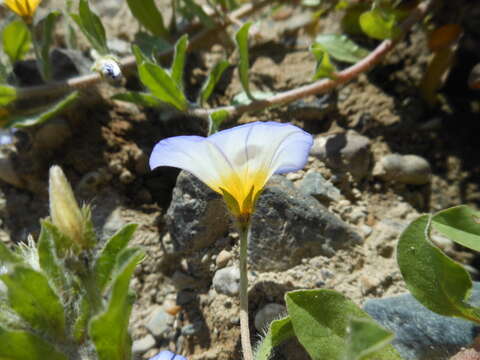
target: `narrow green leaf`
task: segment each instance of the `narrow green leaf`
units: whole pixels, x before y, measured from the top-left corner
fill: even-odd
[[[163,18],[156,5],[155,4],[154,0],[127,0],[127,3],[131,11],[134,16],[140,23],[144,27],[153,34],[164,38],[168,38],[168,32],[164,24]]]
[[[349,335],[350,323],[353,318],[370,319],[368,315],[350,300],[340,293],[330,290],[307,290],[293,291],[286,294],[286,302],[289,315],[292,322],[294,331],[299,341],[305,348],[313,360],[346,360]],[[401,358],[390,344],[375,353],[376,359],[389,360],[400,360]]]
[[[12,116],[5,127],[23,128],[27,127],[41,124],[54,117],[58,115],[71,105],[77,100],[79,96],[79,92],[75,91],[59,101],[41,113],[37,113],[32,115],[28,115]]]
[[[333,58],[339,61],[350,63],[356,63],[369,54],[369,51],[359,46],[351,40],[345,35],[331,34],[324,34],[316,37],[315,41]]]
[[[149,93],[139,92],[128,91],[128,92],[117,94],[112,97],[113,100],[117,100],[122,101],[133,103],[140,106],[149,107],[153,107],[160,108],[166,105],[153,95]]]
[[[102,292],[111,279],[113,270],[119,253],[125,249],[132,238],[137,226],[136,224],[129,224],[124,227],[108,240],[95,263],[94,271],[98,287]]]
[[[0,241],[0,263],[9,264],[14,264],[21,263],[22,261],[21,257],[16,254],[9,249],[4,243]]]
[[[23,331],[11,331],[1,328],[0,329],[0,359],[5,360],[44,360],[47,358],[50,360],[68,360],[66,355],[57,351],[51,344],[46,342],[39,337],[29,332]]]
[[[184,69],[186,57],[186,53],[189,43],[187,34],[182,35],[179,39],[175,45],[175,51],[173,60],[171,68],[171,75],[172,79],[176,82],[178,87],[183,90],[183,79]]]
[[[4,106],[7,105],[16,99],[17,94],[16,93],[16,89],[13,87],[6,85],[0,85],[0,106]]]
[[[220,80],[224,72],[230,65],[227,60],[222,60],[216,64],[212,69],[203,85],[199,95],[198,101],[201,106],[206,103],[210,97],[216,85]]]
[[[64,307],[56,293],[52,290],[46,277],[41,273],[22,265],[15,265],[11,271],[5,274],[0,275],[0,279],[4,282],[8,289],[8,296],[10,307],[34,328],[38,331],[46,333],[60,341],[63,341],[65,337],[65,322]]]
[[[230,113],[226,110],[217,110],[209,115],[209,130],[208,134],[210,135],[214,133],[218,132],[221,125],[225,120],[227,120],[230,115]]]
[[[255,99],[250,91],[249,82],[249,57],[248,40],[248,36],[249,30],[252,24],[251,22],[246,22],[237,32],[235,36],[238,51],[240,56],[239,65],[239,74],[241,83],[244,91],[251,100]]]
[[[395,33],[394,28],[396,21],[394,14],[390,12],[386,12],[376,8],[374,9],[363,13],[359,18],[359,22],[360,26],[364,33],[371,37],[375,39],[382,40],[394,37]]]
[[[3,30],[2,36],[3,40],[3,48],[9,59],[12,64],[17,61],[22,60],[30,48],[32,43],[31,34],[26,24],[21,20],[16,20],[9,23]]]
[[[56,22],[61,15],[61,11],[50,11],[48,15],[41,19],[37,25],[41,30],[41,35],[40,48],[36,55],[37,57],[37,61],[39,65],[40,71],[44,79],[49,80],[52,78],[52,72],[50,58],[50,50],[53,40],[54,29]]]
[[[131,360],[131,347],[132,341],[128,331],[129,319],[134,299],[129,292],[129,283],[136,266],[142,259],[144,255],[140,249],[125,249],[117,258],[117,270],[113,283],[111,296],[108,303],[106,311],[96,316],[90,321],[89,332],[91,338],[96,348],[99,360]]]
[[[439,212],[432,217],[432,227],[446,236],[450,239],[461,245],[476,251],[480,251],[480,212],[473,209],[467,206],[462,205],[462,206],[453,207]]]
[[[194,0],[183,0],[186,6],[183,10],[187,9],[190,14],[193,14],[198,17],[201,23],[208,28],[212,28],[216,25],[215,24],[211,17],[207,14],[205,12],[201,6],[197,4],[196,4]]]
[[[132,52],[135,57],[138,70],[140,66],[141,65],[145,62],[153,62],[153,58],[152,58],[145,53],[138,45],[134,44],[132,46]]]
[[[156,64],[145,62],[139,66],[139,75],[142,82],[158,99],[173,106],[179,110],[184,111],[187,109],[188,105],[187,99],[177,84],[164,69]]]
[[[290,318],[287,317],[282,319],[276,320],[271,322],[269,329],[266,335],[258,346],[255,352],[254,360],[269,360],[272,352],[273,348],[279,345],[286,340],[295,336]]]
[[[394,334],[386,330],[373,321],[368,319],[352,319],[350,323],[349,334],[347,342],[347,354],[344,360],[361,360],[368,359],[369,355],[373,354],[387,345],[393,340]]]
[[[69,250],[73,246],[77,245],[73,241],[61,232],[57,227],[47,220],[42,220],[42,229],[45,228],[51,238],[54,242],[56,255],[60,258],[64,258]]]
[[[430,241],[429,236],[430,224],[428,215],[423,215],[414,221],[405,229],[400,238],[397,249],[397,259],[399,267],[407,287],[415,298],[427,308],[441,315],[465,318],[471,320],[480,321],[480,316],[475,314],[475,310],[466,302],[471,293],[472,282],[469,274],[462,266],[448,257]]]
[[[51,232],[51,224],[47,225],[42,221],[40,235],[38,241],[38,248],[39,262],[41,267],[52,283],[56,286],[57,290],[61,291],[65,290],[66,286],[65,270],[62,265],[57,255],[56,247],[56,243],[54,239],[55,234]]]
[[[334,78],[336,67],[331,63],[328,52],[319,44],[312,44],[311,51],[317,60],[317,64],[313,80],[317,80],[321,78]]]
[[[103,55],[107,55],[109,51],[107,46],[105,29],[104,28],[100,18],[96,14],[92,12],[89,6],[88,0],[80,0],[79,5],[79,14],[69,14],[72,18],[77,24],[87,38],[91,45],[97,50],[99,54]]]

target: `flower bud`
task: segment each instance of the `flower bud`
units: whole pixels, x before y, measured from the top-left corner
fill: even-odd
[[[50,208],[50,214],[53,224],[58,227],[61,233],[68,237],[77,245],[81,248],[85,248],[88,244],[85,234],[85,220],[81,210],[74,196],[73,191],[60,166],[52,166],[50,169],[49,186]]]

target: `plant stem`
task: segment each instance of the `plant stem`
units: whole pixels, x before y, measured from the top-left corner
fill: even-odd
[[[240,224],[239,228],[240,242],[240,323],[241,341],[244,360],[253,360],[253,353],[250,338],[248,306],[248,283],[247,260],[247,248],[250,229],[250,224],[244,225]]]

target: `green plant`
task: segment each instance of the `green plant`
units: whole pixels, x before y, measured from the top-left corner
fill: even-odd
[[[79,208],[69,185],[61,169],[55,166],[50,169],[50,218],[42,221],[40,235],[36,245],[32,239],[12,250],[0,243],[0,281],[6,288],[0,288],[0,358],[16,360],[49,358],[57,360],[77,359],[120,360],[131,359],[131,340],[128,332],[129,318],[135,296],[129,290],[129,282],[135,268],[144,256],[142,249],[128,246],[137,225],[127,225],[104,243],[99,243],[92,226],[90,207]]]

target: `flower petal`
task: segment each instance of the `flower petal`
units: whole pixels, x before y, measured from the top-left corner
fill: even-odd
[[[215,191],[221,193],[220,188],[223,184],[222,180],[226,177],[232,174],[233,170],[219,149],[205,138],[198,136],[178,136],[165,139],[156,144],[152,152],[150,159],[150,165],[151,169],[161,166],[167,166],[176,167],[188,171],[197,177]]]
[[[174,353],[170,351],[164,350],[152,358],[148,359],[151,360],[186,360],[186,358],[180,355]]]
[[[303,168],[307,162],[309,153],[313,143],[313,139],[310,134],[298,128],[296,132],[291,134],[287,137],[284,140],[277,149],[274,156],[271,166],[275,174],[278,174],[296,171]]]

